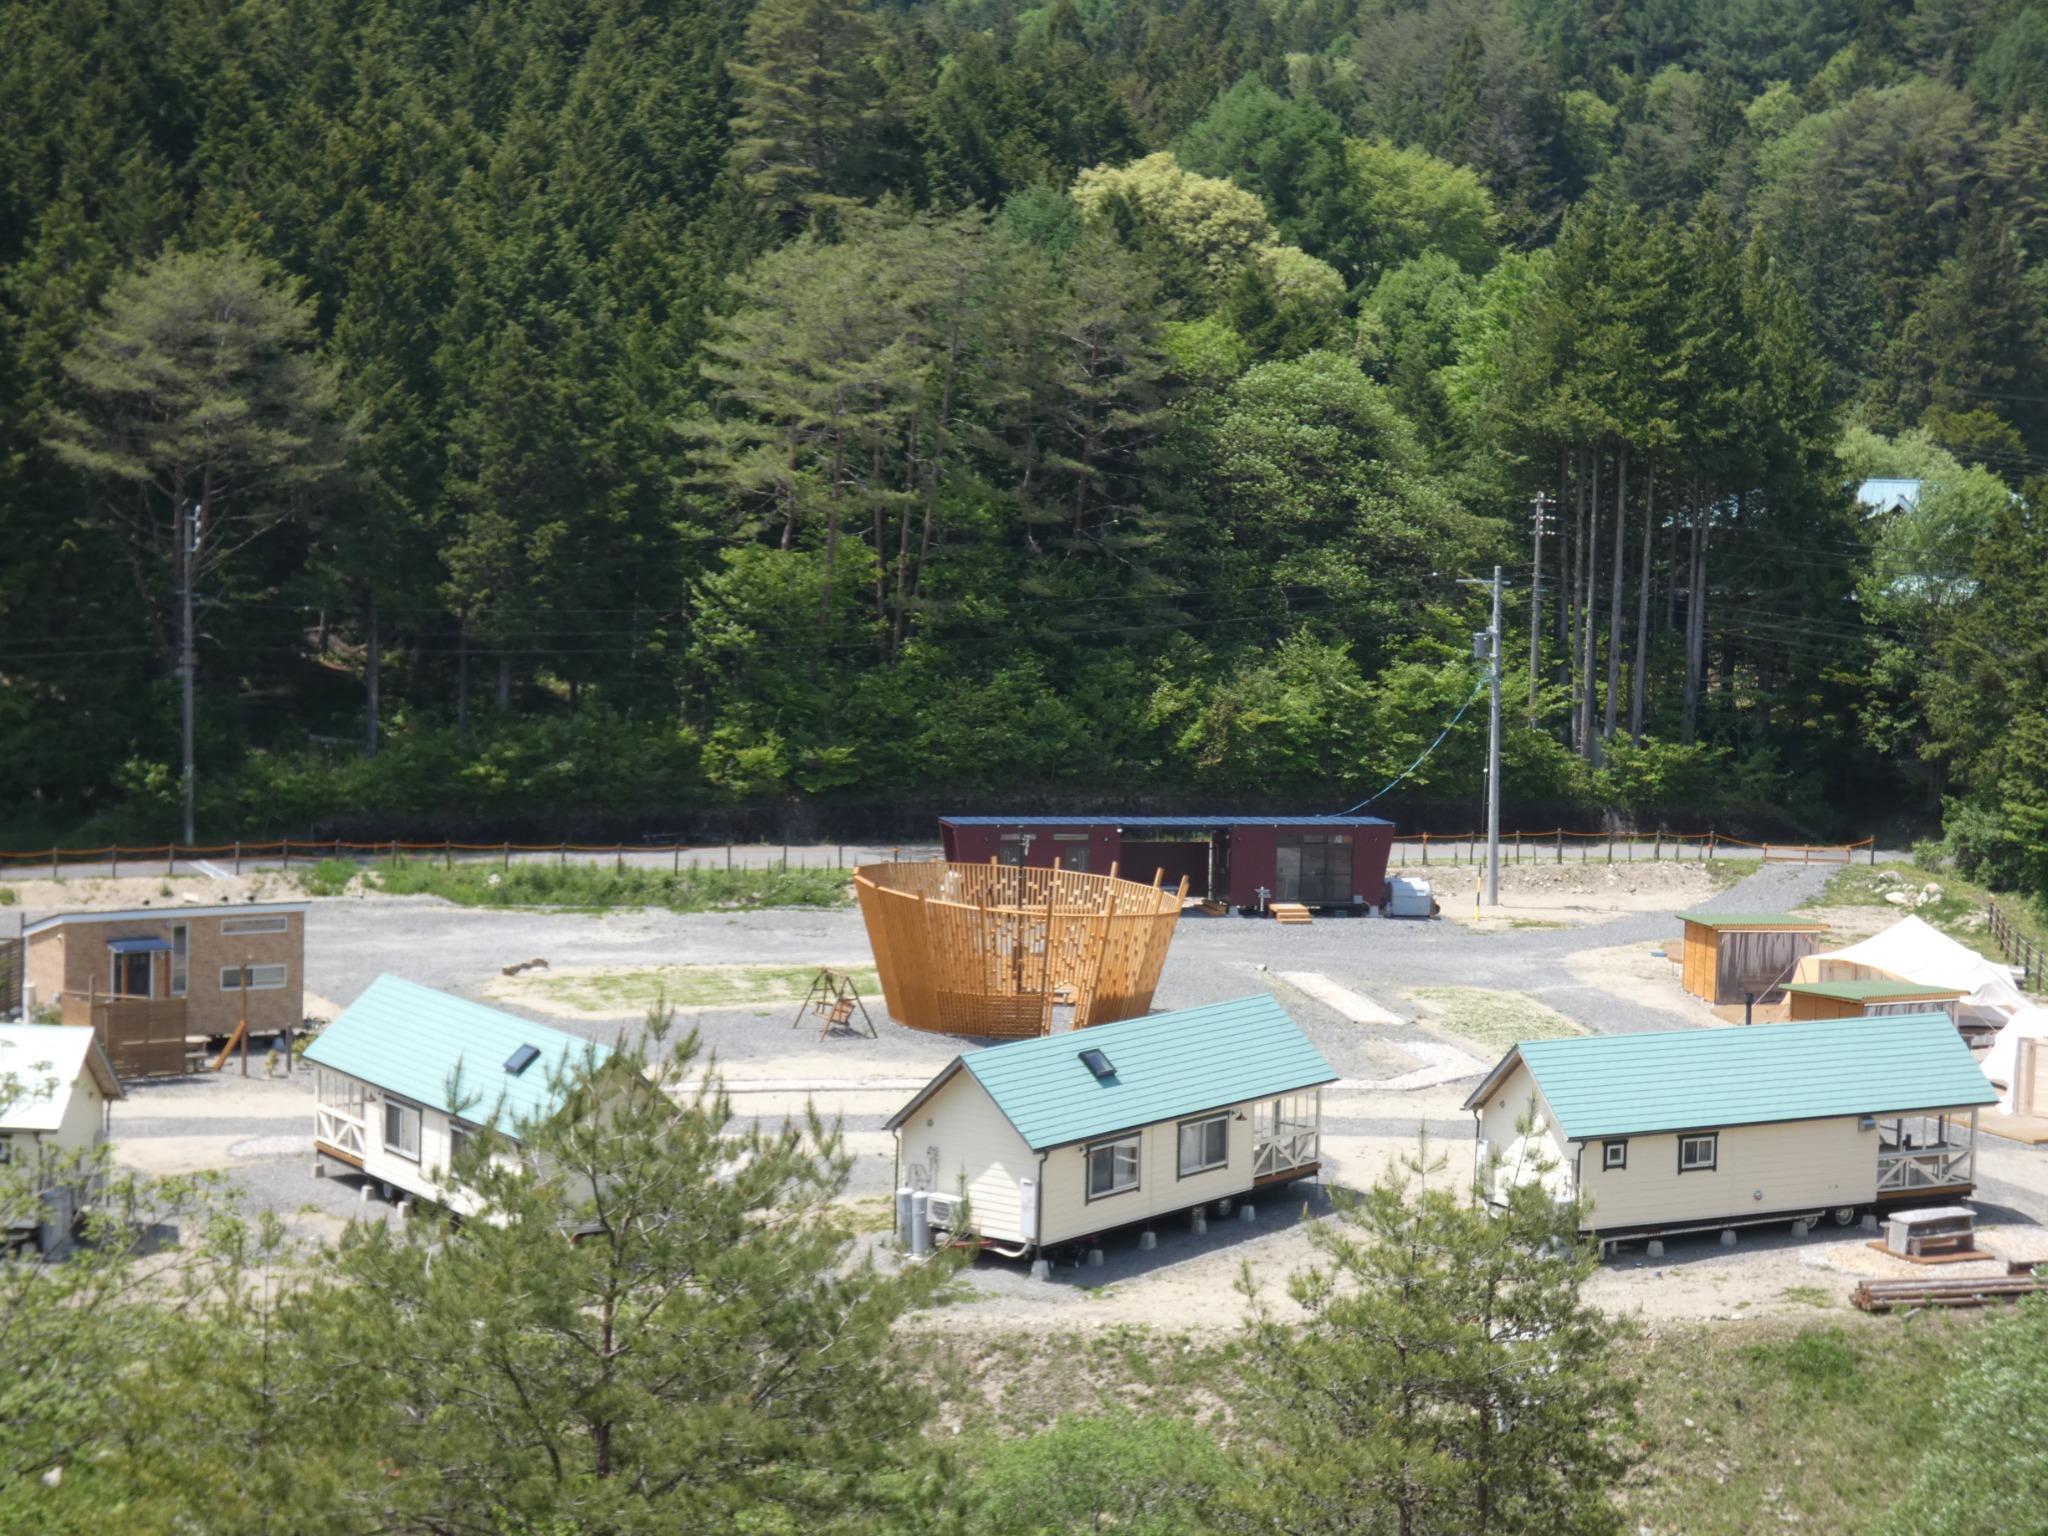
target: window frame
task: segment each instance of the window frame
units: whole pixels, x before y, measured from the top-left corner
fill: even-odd
[[[286,915],[252,915],[248,916],[223,918],[220,923],[220,935],[226,937],[279,934],[289,932],[290,919]]]
[[[250,991],[283,990],[289,985],[289,968],[286,962],[266,962],[247,966]],[[220,991],[230,993],[242,990],[241,975],[245,967],[238,965],[228,965],[220,968]],[[260,979],[263,972],[277,972],[276,981],[265,981]]]
[[[170,926],[169,995],[174,999],[188,996],[190,973],[190,924],[178,921]]]
[[[380,1139],[385,1152],[416,1164],[420,1164],[424,1125],[423,1107],[408,1100],[386,1093],[380,1107]],[[391,1141],[391,1117],[394,1111],[411,1114],[413,1127],[412,1148],[408,1151]]]
[[[1084,1203],[1092,1203],[1136,1191],[1142,1187],[1143,1143],[1142,1132],[1133,1132],[1087,1144],[1083,1147],[1084,1189]],[[1126,1148],[1130,1151],[1131,1178],[1129,1183],[1116,1185],[1097,1193],[1093,1176],[1096,1154],[1102,1152],[1111,1153],[1112,1174],[1118,1164],[1114,1153]]]
[[[1677,1172],[1681,1174],[1718,1171],[1718,1131],[1714,1132],[1682,1133],[1677,1137]],[[1689,1143],[1705,1142],[1709,1149],[1709,1160],[1704,1163],[1687,1164],[1686,1149]]]
[[[1628,1141],[1624,1139],[1603,1139],[1602,1144],[1602,1171],[1625,1171],[1627,1167],[1627,1157]],[[1617,1161],[1614,1155],[1617,1151],[1620,1155]]]
[[[1176,1156],[1177,1180],[1229,1168],[1230,1162],[1230,1139],[1229,1128],[1233,1111],[1224,1110],[1182,1120],[1176,1123]],[[1187,1165],[1185,1144],[1183,1138],[1188,1129],[1196,1127],[1205,1128],[1219,1124],[1222,1128],[1222,1152],[1219,1160],[1200,1163],[1192,1168]]]

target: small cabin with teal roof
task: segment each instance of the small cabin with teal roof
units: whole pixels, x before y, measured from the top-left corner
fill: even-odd
[[[1510,1050],[1469,1096],[1483,1190],[1498,1202],[1518,1183],[1540,1182],[1561,1200],[1584,1199],[1582,1229],[1602,1239],[1825,1217],[1844,1227],[1873,1209],[1924,1201],[1955,1201],[1974,1190],[1976,1113],[1997,1097],[1946,1013],[1916,1014],[1524,1041]]]
[[[987,1047],[957,1056],[887,1122],[896,1139],[896,1184],[931,1192],[932,1224],[960,1236],[970,1231],[995,1250],[1013,1257],[1313,1175],[1320,1171],[1321,1090],[1338,1075],[1271,996],[1258,996]]]
[[[304,1057],[315,1070],[315,1156],[407,1193],[468,1214],[476,1200],[447,1178],[465,1135],[487,1126],[516,1145],[521,1126],[552,1114],[562,1104],[564,1076],[586,1061],[603,1062],[612,1052],[584,1038],[386,974],[380,977],[312,1041]]]

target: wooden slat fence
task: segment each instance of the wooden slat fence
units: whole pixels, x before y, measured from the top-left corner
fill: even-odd
[[[1075,1028],[1136,1016],[1148,1010],[1185,895],[1185,879],[1178,889],[1059,869],[923,861],[869,865],[856,870],[854,882],[890,1015],[915,1029],[985,1038],[1026,1038],[1050,1032],[1056,1004],[1071,998]]]

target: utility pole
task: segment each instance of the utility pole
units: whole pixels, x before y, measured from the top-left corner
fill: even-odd
[[[1544,527],[1548,504],[1546,496],[1540,490],[1532,499],[1532,581],[1530,599],[1529,677],[1528,722],[1532,729],[1536,722],[1536,709],[1540,663],[1540,643],[1542,623],[1542,558]]]
[[[180,498],[177,529],[180,583],[181,631],[180,658],[182,733],[182,762],[181,785],[183,841],[189,845],[195,843],[195,807],[194,679],[195,669],[194,602],[195,569],[201,533],[194,504],[188,499]]]
[[[1501,617],[1503,586],[1500,566],[1496,565],[1490,581],[1462,577],[1458,584],[1490,588],[1492,600],[1490,628],[1474,635],[1474,658],[1488,660],[1491,699],[1486,790],[1487,859],[1484,903],[1491,907],[1499,904],[1500,743],[1502,720],[1501,695]]]

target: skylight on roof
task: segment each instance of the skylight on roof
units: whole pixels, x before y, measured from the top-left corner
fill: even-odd
[[[1115,1076],[1115,1068],[1103,1051],[1094,1047],[1079,1052],[1079,1059],[1097,1079],[1104,1079]]]
[[[537,1047],[529,1045],[520,1045],[505,1063],[504,1070],[509,1076],[519,1076],[537,1059],[540,1053]]]

